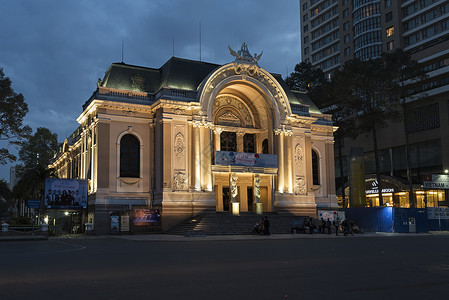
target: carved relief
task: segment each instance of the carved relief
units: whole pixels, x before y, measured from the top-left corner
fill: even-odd
[[[304,177],[298,176],[297,175],[295,182],[295,195],[304,195],[307,193],[306,188],[306,181],[305,183]]]
[[[173,191],[181,191],[186,190],[187,183],[186,182],[186,178],[187,178],[184,172],[178,172],[176,173],[175,173],[173,181]]]
[[[132,88],[139,89],[137,90],[143,91],[144,89],[144,83],[145,79],[139,75],[135,75],[131,78],[132,82]]]
[[[238,193],[237,186],[237,180],[238,178],[235,173],[231,173],[230,178],[231,197],[231,202],[234,203],[236,202],[236,197]]]
[[[174,148],[175,154],[177,159],[181,161],[184,156],[185,152],[184,135],[180,132],[178,132],[175,137]]]
[[[247,106],[242,103],[238,98],[230,96],[220,96],[215,99],[213,106],[213,110],[214,120],[215,124],[219,124],[227,126],[244,127],[253,127],[253,118]]]
[[[260,203],[260,198],[261,194],[260,187],[260,183],[262,179],[259,174],[256,174],[254,178],[254,189],[255,199],[254,203]]]
[[[295,148],[295,154],[294,152],[296,166],[299,168],[301,168],[303,164],[304,155],[303,152],[302,146],[298,143]]]
[[[127,116],[130,117],[136,116],[137,114],[137,112],[129,110],[123,110],[122,113]]]

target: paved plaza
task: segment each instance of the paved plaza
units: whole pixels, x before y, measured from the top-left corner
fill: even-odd
[[[449,290],[449,234],[369,234],[354,236],[304,235],[296,235],[195,237],[191,238],[163,235],[101,236],[64,236],[43,241],[0,241],[0,287],[2,299],[262,299],[433,299],[446,297]]]

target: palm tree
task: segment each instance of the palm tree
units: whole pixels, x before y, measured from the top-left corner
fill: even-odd
[[[45,182],[46,178],[57,177],[54,168],[46,168],[38,163],[32,168],[25,169],[22,173],[21,178],[18,183],[14,186],[13,193],[16,199],[22,202],[29,199],[40,199],[41,203],[40,214],[44,213]]]

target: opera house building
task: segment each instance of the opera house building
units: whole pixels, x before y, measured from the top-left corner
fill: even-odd
[[[82,211],[84,221],[92,224],[95,233],[104,234],[113,231],[128,231],[155,218],[163,231],[186,219],[201,214],[224,212],[231,214],[247,213],[289,213],[304,216],[316,216],[318,209],[337,209],[334,178],[333,126],[331,115],[322,114],[304,93],[290,90],[279,74],[270,73],[258,65],[262,55],[251,55],[245,43],[238,52],[231,49],[230,63],[221,65],[172,57],[161,68],[150,68],[114,62],[99,81],[93,95],[84,103],[82,112],[77,119],[80,126],[64,143],[51,166],[56,169],[59,178],[88,179],[88,208]]]

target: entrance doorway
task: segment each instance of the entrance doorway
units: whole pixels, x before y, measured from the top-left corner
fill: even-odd
[[[248,187],[247,190],[247,198],[248,212],[252,212],[253,210],[253,189],[252,187]]]
[[[223,192],[223,211],[229,211],[230,209],[230,199],[231,201],[230,194],[230,188],[228,187],[223,187],[222,194]]]

